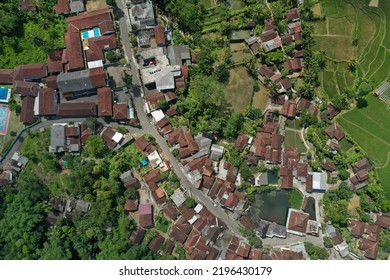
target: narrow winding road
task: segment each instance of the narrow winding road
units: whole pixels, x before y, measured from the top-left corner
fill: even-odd
[[[179,178],[183,187],[189,192],[213,214],[217,217],[221,219],[234,234],[240,235],[238,228],[239,227],[238,223],[229,216],[227,214],[221,207],[214,207],[212,202],[209,197],[199,190],[194,187],[188,180],[181,167],[176,159],[171,152],[165,140],[158,132],[154,126],[150,122],[144,110],[143,90],[138,71],[137,64],[135,63],[133,54],[129,39],[130,25],[127,10],[122,0],[115,0],[120,11],[119,20],[121,37],[124,50],[132,71],[133,81],[133,87],[134,105],[141,125],[144,131],[152,135],[164,154],[168,159],[175,172]]]

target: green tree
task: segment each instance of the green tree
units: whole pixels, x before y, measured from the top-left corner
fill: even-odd
[[[108,150],[102,138],[98,135],[93,135],[87,139],[84,149],[90,157],[99,158],[103,157]]]
[[[309,242],[305,242],[305,247],[306,251],[310,257],[311,260],[324,260],[328,259],[329,255],[328,251],[324,248],[319,247]]]
[[[323,239],[325,248],[332,248],[334,244],[333,243],[332,239],[328,237],[324,237]]]
[[[192,198],[191,197],[187,197],[184,203],[185,203],[185,205],[189,208],[193,208],[197,205],[196,201]]]
[[[223,129],[224,136],[229,139],[233,139],[237,137],[238,134],[244,120],[244,119],[241,113],[239,113],[233,112],[227,120],[225,125]]]

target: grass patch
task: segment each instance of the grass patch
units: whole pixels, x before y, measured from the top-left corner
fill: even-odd
[[[360,207],[360,197],[358,195],[354,194],[353,195],[349,201],[348,205],[348,209],[351,213],[352,215],[356,215],[357,213],[357,208]]]
[[[227,102],[235,112],[244,112],[251,103],[253,91],[253,79],[249,75],[246,68],[241,66],[231,69],[230,72],[229,81],[225,91],[225,98]]]
[[[325,50],[326,54],[330,57],[339,61],[342,60],[349,60],[352,58],[353,54],[352,38],[350,37],[316,37],[315,40],[316,40],[316,44],[313,49],[320,51],[321,50]]]
[[[298,210],[300,209],[302,204],[303,196],[299,190],[295,189],[294,188],[291,192],[291,194],[289,200],[291,208],[297,209]]]
[[[326,71],[322,72],[322,81],[323,89],[327,96],[331,99],[337,95],[337,91],[336,84],[334,78],[334,72],[329,71]]]
[[[320,3],[316,3],[312,9],[313,14],[317,16],[321,16],[322,14],[321,9],[321,5]]]
[[[314,23],[313,22],[314,32],[314,33],[319,35],[323,35],[328,33],[327,29],[327,25],[326,21],[318,21]]]
[[[267,90],[263,84],[260,84],[260,90],[255,92],[253,96],[252,105],[253,107],[261,109],[263,111],[267,106],[269,99],[268,93]]]
[[[215,4],[213,0],[200,0],[200,3],[204,5],[203,6],[207,9],[211,8],[211,7],[215,6]]]
[[[350,36],[353,28],[352,24],[350,23],[346,17],[341,17],[343,18],[328,18],[329,30],[329,34],[340,35],[346,36]]]
[[[298,132],[292,131],[287,130],[285,134],[284,146],[287,147],[294,147],[298,148],[301,153],[306,152],[306,148],[303,143]]]
[[[353,144],[349,142],[345,137],[344,139],[343,139],[339,142],[343,151],[347,151],[353,147]]]
[[[160,212],[158,216],[157,214],[156,221],[156,229],[164,233],[167,233],[171,225],[171,222],[167,220],[162,212]]]
[[[377,168],[377,172],[380,180],[380,182],[385,191],[386,197],[388,199],[390,199],[390,165],[389,163],[386,167],[382,168]]]
[[[296,129],[301,129],[300,125],[300,121],[296,119],[292,120],[287,120],[286,123],[289,128]]]
[[[228,4],[229,4],[231,9],[234,10],[239,10],[244,8],[245,6],[245,4],[239,0],[228,0]]]
[[[17,133],[23,129],[25,127],[24,124],[19,121],[19,115],[15,115],[17,114],[13,111],[10,111],[9,124],[8,122],[7,134],[3,136],[0,136],[0,151],[4,149],[6,143],[10,143],[8,142],[16,137],[10,135],[11,131],[13,131]]]

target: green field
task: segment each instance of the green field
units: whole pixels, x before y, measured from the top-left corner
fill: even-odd
[[[320,6],[321,13],[327,19],[314,23],[315,50],[324,50],[329,59],[321,80],[321,86],[322,90],[330,99],[343,90],[352,88],[355,77],[347,70],[348,63],[353,57],[357,62],[357,75],[363,78],[370,78],[376,88],[389,74],[390,56],[390,1],[383,0],[379,0],[379,8],[368,7],[365,0],[320,0],[321,8]],[[333,72],[336,74],[332,75],[328,72]]]
[[[368,98],[368,106],[362,109],[358,109],[356,108],[338,118],[337,121],[348,134],[350,134],[357,143],[367,154],[374,163],[377,168],[379,178],[385,190],[388,197],[390,198],[390,165],[388,161],[388,156],[390,152],[390,112],[385,104],[374,96],[370,95]]]
[[[253,79],[249,75],[246,68],[242,66],[232,68],[229,73],[230,74],[229,79],[225,92],[225,98],[227,102],[231,107],[234,111],[243,113],[250,104],[251,104],[253,92]]]
[[[287,130],[286,131],[285,135],[284,146],[287,147],[298,148],[301,153],[302,153],[306,152],[306,148],[304,145],[298,132]]]

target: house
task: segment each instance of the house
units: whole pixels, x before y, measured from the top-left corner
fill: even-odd
[[[139,207],[139,223],[141,227],[146,228],[150,228],[154,226],[153,221],[153,208],[152,204],[140,204]]]
[[[106,144],[110,149],[114,149],[118,144],[120,144],[123,139],[123,134],[118,132],[117,132],[110,127],[105,127],[101,133],[101,136]]]
[[[354,164],[353,169],[354,173],[356,173],[363,170],[367,171],[367,172],[371,170],[371,165],[368,159],[366,158],[364,158],[358,161]]]
[[[10,164],[11,168],[18,172],[19,172],[25,168],[29,160],[27,157],[22,156],[19,152],[15,152],[12,156],[10,162]]]
[[[277,31],[275,31],[271,29],[272,30],[268,30],[261,33],[260,38],[263,43],[264,43],[271,40],[276,38],[278,36],[276,32]]]
[[[63,51],[56,50],[49,54],[47,60],[47,67],[48,73],[55,74],[59,74],[57,73],[63,72]]]
[[[328,109],[328,119],[331,120],[340,113],[340,110],[334,106],[330,101],[328,104],[327,111]]]
[[[287,118],[295,118],[296,114],[296,107],[295,103],[291,100],[287,101],[289,102],[284,103],[281,110],[281,115],[285,116]]]
[[[163,250],[164,253],[170,255],[172,255],[173,250],[175,247],[175,245],[173,241],[168,239],[165,244],[165,246]]]
[[[141,244],[142,241],[145,235],[146,231],[146,230],[140,227],[136,227],[138,228],[134,229],[129,239],[132,244],[137,245]]]
[[[311,175],[312,181],[312,190],[314,191],[321,192],[325,192],[327,188],[327,173],[325,172],[309,172],[309,175]]]
[[[111,89],[107,87],[103,88],[99,88],[97,91],[98,95],[98,116],[101,117],[111,117],[113,114],[113,107],[112,109],[113,99]]]
[[[82,44],[80,40],[80,34],[78,29],[70,26],[64,36],[66,48],[67,49],[63,51],[66,56],[66,70],[69,71],[75,71],[80,70],[85,68],[83,55]]]
[[[107,82],[106,83],[107,79],[105,71],[101,66],[100,68],[96,68],[78,71],[74,72],[60,73],[57,77],[57,82],[60,92],[65,93],[73,93],[72,97],[90,93],[95,93],[98,88],[106,86]]]
[[[164,29],[162,26],[158,25],[154,28],[156,43],[158,47],[164,47],[166,43]]]
[[[13,180],[13,175],[11,171],[2,171],[0,174],[0,186],[2,186],[11,185]]]
[[[34,111],[35,97],[27,96],[23,98],[21,111],[20,116],[20,122],[22,122],[24,124],[32,124],[34,121]]]
[[[300,236],[304,236],[306,235],[309,218],[309,214],[290,208],[288,214],[287,223],[286,225],[287,229],[287,233],[289,233]]]
[[[158,235],[152,239],[148,245],[148,248],[153,252],[158,252],[161,247],[161,246],[165,240],[161,235]]]
[[[325,170],[329,172],[334,172],[336,170],[336,166],[333,163],[333,162],[327,159],[326,159],[322,165],[321,167]]]
[[[51,134],[49,150],[51,152],[58,153],[66,151],[66,147],[65,149],[66,144],[65,129],[66,127],[63,125],[53,125],[51,129]]]
[[[210,159],[215,160],[213,161],[218,161],[223,157],[224,151],[224,147],[216,144],[212,144],[211,147]]]
[[[113,110],[112,119],[116,121],[125,121],[130,119],[129,112],[128,104],[126,103],[115,103],[113,106]]]
[[[56,115],[57,113],[57,95],[54,89],[52,88],[40,88],[38,92],[38,98],[37,96],[38,102],[38,115],[43,116],[47,116]]]
[[[375,225],[382,227],[380,228],[389,229],[390,229],[390,213],[382,213],[381,215],[377,214],[376,213],[374,217]]]
[[[327,131],[325,131],[329,138],[334,138],[338,140],[336,141],[341,141],[345,136],[345,134],[341,128],[335,123],[334,123],[325,130]]]
[[[103,63],[105,60],[104,52],[110,50],[117,48],[117,43],[116,39],[115,34],[110,34],[108,35],[102,36],[89,38],[84,40],[86,61],[89,69],[95,68],[103,66]]]
[[[83,1],[81,0],[70,0],[70,9],[71,13],[78,13],[83,12],[85,11],[85,7]]]
[[[124,207],[124,211],[127,212],[125,213],[134,212],[138,210],[138,199],[126,199],[125,202]]]
[[[54,124],[51,129],[51,140],[49,148],[49,152],[55,153],[68,152],[77,154],[81,151],[80,132],[80,125],[72,125]]]
[[[29,64],[21,65],[15,68],[14,71],[14,80],[25,81],[38,81],[42,79],[43,78],[48,76],[47,66],[45,64],[41,63],[36,63],[38,64]]]
[[[97,106],[95,103],[91,102],[81,102],[79,103],[62,103],[58,104],[58,115],[62,117],[81,117],[96,116],[97,114]]]
[[[272,66],[268,66],[264,64],[259,68],[259,73],[260,75],[269,79],[273,76],[276,69]]]
[[[357,241],[358,249],[359,249],[363,251],[365,257],[369,259],[375,260],[377,257],[379,249],[379,246],[377,242],[375,242],[365,239],[361,239]]]
[[[245,147],[249,144],[250,137],[249,136],[244,134],[240,134],[235,141],[234,144],[240,151],[241,153],[243,152]]]
[[[180,216],[180,212],[175,208],[171,202],[167,202],[164,206],[163,209],[163,213],[172,220],[174,221]]]
[[[2,85],[9,84],[13,84],[14,78],[14,69],[0,69],[0,84],[4,84]]]
[[[131,1],[126,3],[130,17],[130,21],[132,25],[136,25],[138,30],[146,29],[150,29],[150,28],[155,26],[156,24],[153,7],[153,5],[152,1],[148,0],[138,0],[136,1]]]
[[[286,71],[291,72],[289,71],[293,71],[297,72],[301,71],[302,67],[302,60],[299,58],[293,58],[285,61],[283,65]]]
[[[287,20],[290,21],[298,21],[300,18],[298,8],[293,8],[287,11]]]
[[[65,15],[69,14],[70,11],[69,0],[58,0],[55,6],[54,5],[54,9],[56,13],[56,14],[61,15]]]
[[[39,85],[38,83],[34,82],[29,82],[18,80],[17,79],[14,83],[13,93],[18,94],[19,94],[24,97],[25,96],[27,96],[34,97],[38,95]]]
[[[45,86],[49,88],[58,89],[57,80],[57,75],[52,75],[48,77],[42,79],[41,81]]]
[[[168,57],[170,64],[171,65],[173,66],[177,65],[182,66],[183,64],[190,65],[191,63],[191,56],[190,52],[189,47],[188,45],[171,45],[167,47]]]
[[[281,183],[280,187],[284,189],[292,189],[293,185],[293,170],[286,167],[287,166],[282,166],[280,169]]]

